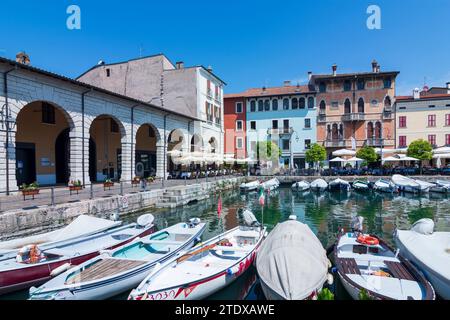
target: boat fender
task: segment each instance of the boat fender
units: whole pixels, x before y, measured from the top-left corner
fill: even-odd
[[[333,283],[334,282],[334,278],[332,274],[328,273],[327,276],[327,282],[329,286],[330,284],[330,287]]]
[[[50,274],[51,277],[53,277],[58,275],[66,271],[71,268],[71,264],[70,263],[66,263],[54,269]]]
[[[328,259],[327,258],[328,268],[331,268],[332,266],[332,264],[330,260]]]

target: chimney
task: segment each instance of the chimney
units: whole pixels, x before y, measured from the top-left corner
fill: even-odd
[[[308,73],[308,81],[311,81],[312,76],[312,72],[310,70]]]
[[[207,69],[211,74],[213,72],[213,68],[210,66],[209,65]]]
[[[30,65],[30,60],[29,55],[24,52],[19,52],[16,56],[16,62],[27,65]]]
[[[371,64],[372,64],[372,72],[375,73],[377,72],[378,68],[378,64],[376,60],[374,59]]]
[[[420,90],[419,88],[415,88],[413,91],[413,96],[414,100],[416,100],[420,99]]]
[[[285,88],[286,87],[291,85],[291,81],[289,80],[285,80],[284,83]]]
[[[333,76],[336,76],[337,69],[337,65],[335,64],[332,65]]]
[[[380,66],[381,65],[377,64],[376,71],[376,73],[379,73],[380,71]]]
[[[447,82],[446,84],[447,90],[447,94],[450,94],[450,82]]]
[[[183,69],[184,67],[184,62],[182,61],[178,61],[180,62],[176,62],[176,69]]]

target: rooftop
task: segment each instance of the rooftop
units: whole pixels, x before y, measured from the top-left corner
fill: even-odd
[[[287,95],[300,94],[315,93],[314,87],[307,85],[294,85],[296,86],[288,85],[284,85],[286,86],[272,87],[252,88],[245,91],[241,93],[225,94],[223,98],[229,98],[248,97],[246,98],[255,97],[263,97],[272,96]]]

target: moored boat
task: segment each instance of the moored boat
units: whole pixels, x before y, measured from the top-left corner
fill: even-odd
[[[436,180],[436,182],[430,188],[430,192],[445,193],[449,193],[450,191],[450,182],[445,181],[441,180]]]
[[[374,184],[373,189],[377,191],[388,193],[393,193],[398,192],[398,188],[392,181],[384,179],[378,179]]]
[[[109,251],[103,251],[101,255],[70,269],[46,283],[40,287],[30,289],[30,299],[35,300],[39,299],[52,300],[97,300],[109,298],[131,289],[142,281],[152,270],[176,255],[183,250],[187,250],[193,246],[205,230],[206,224],[200,222],[200,219],[192,219],[188,222],[177,224],[154,233],[146,237],[136,239],[128,244]]]
[[[297,191],[305,191],[310,189],[310,184],[306,181],[299,181],[301,182],[296,182],[292,185],[292,189],[296,190]]]
[[[398,190],[403,192],[418,193],[420,192],[422,188],[420,184],[413,179],[397,174],[394,174],[392,177],[392,182],[397,186]]]
[[[260,182],[257,180],[254,181],[246,183],[242,183],[240,186],[240,190],[243,192],[255,191],[260,186]]]
[[[355,190],[364,191],[368,191],[370,189],[369,182],[367,181],[359,180],[355,180],[352,185],[352,186]]]
[[[239,226],[223,233],[193,248],[176,259],[168,262],[155,272],[148,275],[136,289],[131,292],[128,299],[135,300],[196,300],[205,298],[230,284],[250,267],[265,236],[265,229],[258,224],[254,215],[247,211],[243,214],[254,217],[246,220],[248,226]],[[249,225],[248,220],[253,221]]]
[[[341,232],[337,240],[334,250],[334,262],[343,285],[354,300],[360,299],[364,291],[371,299],[382,300],[435,300],[435,294],[433,289],[430,284],[425,278],[411,263],[396,252],[385,242],[376,236],[362,233],[362,218],[360,218],[361,223],[350,232]]]
[[[264,190],[265,191],[272,191],[278,188],[280,184],[279,180],[276,178],[272,178],[274,179],[271,179],[260,184],[262,185],[260,185]]]
[[[337,190],[346,191],[350,190],[350,183],[342,179],[338,178],[329,183],[329,189],[332,190]]]
[[[267,300],[301,300],[314,298],[322,288],[324,284],[332,276],[328,274],[329,261],[326,255],[326,252],[322,245],[315,235],[307,225],[295,220],[295,216],[291,216],[289,220],[278,224],[270,233],[262,245],[257,257],[256,262],[257,271],[260,278],[261,287]]]
[[[319,179],[314,180],[310,185],[311,190],[321,192],[325,191],[328,187],[328,183],[323,179],[319,178]]]
[[[413,263],[417,268],[423,272],[426,277],[431,283],[439,296],[450,301],[450,232],[435,232],[433,220],[426,218],[421,219],[414,223],[410,230],[401,230],[397,229],[394,234],[394,238],[397,246],[400,250],[400,254]]]
[[[88,236],[60,242],[55,245],[39,246],[34,244],[28,245],[18,250],[16,257],[0,257],[0,294],[11,292],[29,287],[34,285],[38,285],[65,271],[72,266],[80,264],[98,255],[100,250],[112,249],[122,245],[131,241],[137,237],[148,235],[154,231],[153,219],[153,215],[145,215],[138,218],[138,223],[133,223],[123,226],[121,226]]]
[[[431,190],[429,189],[435,186],[435,184],[433,183],[431,183],[417,179],[414,179],[415,182],[419,184],[420,190],[420,192],[428,192]]]

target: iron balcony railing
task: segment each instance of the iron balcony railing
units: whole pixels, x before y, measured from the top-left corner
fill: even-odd
[[[294,129],[291,127],[287,128],[269,128],[268,130],[268,134],[271,134],[276,135],[274,134],[283,135],[289,135],[293,133]]]
[[[364,121],[365,119],[365,114],[363,113],[347,113],[349,114],[344,114],[342,117],[342,121]]]
[[[344,139],[340,139],[336,140],[326,140],[325,143],[325,147],[345,147],[346,142],[345,141]]]

